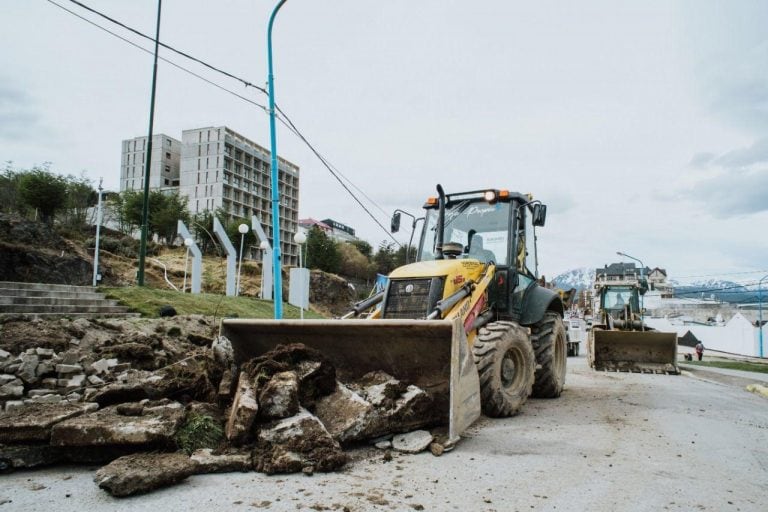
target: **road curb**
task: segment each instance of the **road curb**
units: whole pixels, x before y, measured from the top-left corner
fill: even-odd
[[[746,386],[746,390],[753,393],[760,395],[768,399],[768,387],[760,384],[751,384]]]

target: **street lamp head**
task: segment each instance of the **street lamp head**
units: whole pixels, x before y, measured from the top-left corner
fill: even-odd
[[[268,241],[264,240],[262,240],[259,246],[261,250],[265,251],[269,249],[270,246],[269,245]]]
[[[306,235],[302,232],[297,232],[294,236],[294,240],[297,244],[301,244],[300,245],[305,243],[307,239]]]
[[[190,247],[192,246],[194,242],[192,238],[185,238],[184,240],[184,244],[186,247]]]
[[[616,254],[620,256],[625,256],[625,254],[619,251],[617,251]]]
[[[249,227],[247,224],[243,223],[238,226],[238,230],[240,234],[244,234],[248,233],[249,229]]]

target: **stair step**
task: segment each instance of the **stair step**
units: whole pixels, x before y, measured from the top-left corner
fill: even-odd
[[[69,313],[8,313],[0,312],[0,319],[8,319],[8,318],[29,320],[34,319],[76,318],[130,318],[141,317],[140,313],[127,312],[121,313],[85,313],[81,312]]]
[[[100,298],[94,299],[82,299],[66,297],[9,297],[0,295],[0,309],[8,305],[24,305],[47,306],[69,305],[74,306],[118,306],[118,300]]]
[[[93,292],[97,289],[91,286],[86,286],[62,284],[36,283],[19,282],[0,282],[0,290],[5,289],[10,289],[56,291],[87,292]]]
[[[129,311],[125,306],[107,305],[106,306],[94,305],[85,306],[79,305],[41,305],[19,304],[12,304],[10,305],[4,305],[0,306],[0,312],[5,313],[75,313],[79,312],[86,313],[124,313]]]
[[[91,291],[86,292],[74,291],[56,291],[37,289],[5,288],[0,287],[0,296],[34,297],[66,297],[80,299],[99,299],[104,298],[104,294]]]

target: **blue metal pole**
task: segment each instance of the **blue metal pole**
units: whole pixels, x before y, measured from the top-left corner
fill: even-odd
[[[280,230],[279,207],[278,159],[277,152],[273,71],[272,46],[272,31],[274,20],[278,11],[287,0],[281,0],[273,10],[269,20],[267,39],[268,61],[268,84],[271,154],[271,188],[273,243],[274,307],[274,319],[282,319],[282,294]]]
[[[759,280],[758,285],[759,312],[758,329],[759,327],[759,356],[764,358],[763,341],[763,331],[762,308],[762,283],[768,276],[768,274]]]

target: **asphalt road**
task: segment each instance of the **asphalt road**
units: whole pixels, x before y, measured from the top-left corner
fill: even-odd
[[[569,376],[561,399],[530,401],[519,416],[502,420],[480,419],[453,451],[437,458],[430,454],[398,455],[386,463],[379,451],[360,450],[354,453],[355,460],[344,472],[333,474],[275,476],[247,473],[194,476],[178,486],[127,499],[112,498],[91,482],[96,468],[62,467],[0,475],[0,511],[142,511],[179,510],[199,511],[304,510],[411,510],[514,511],[535,510],[646,511],[669,510],[768,511],[768,399],[745,391],[742,385],[700,379],[691,374],[681,376],[593,373],[581,358],[569,358]]]

